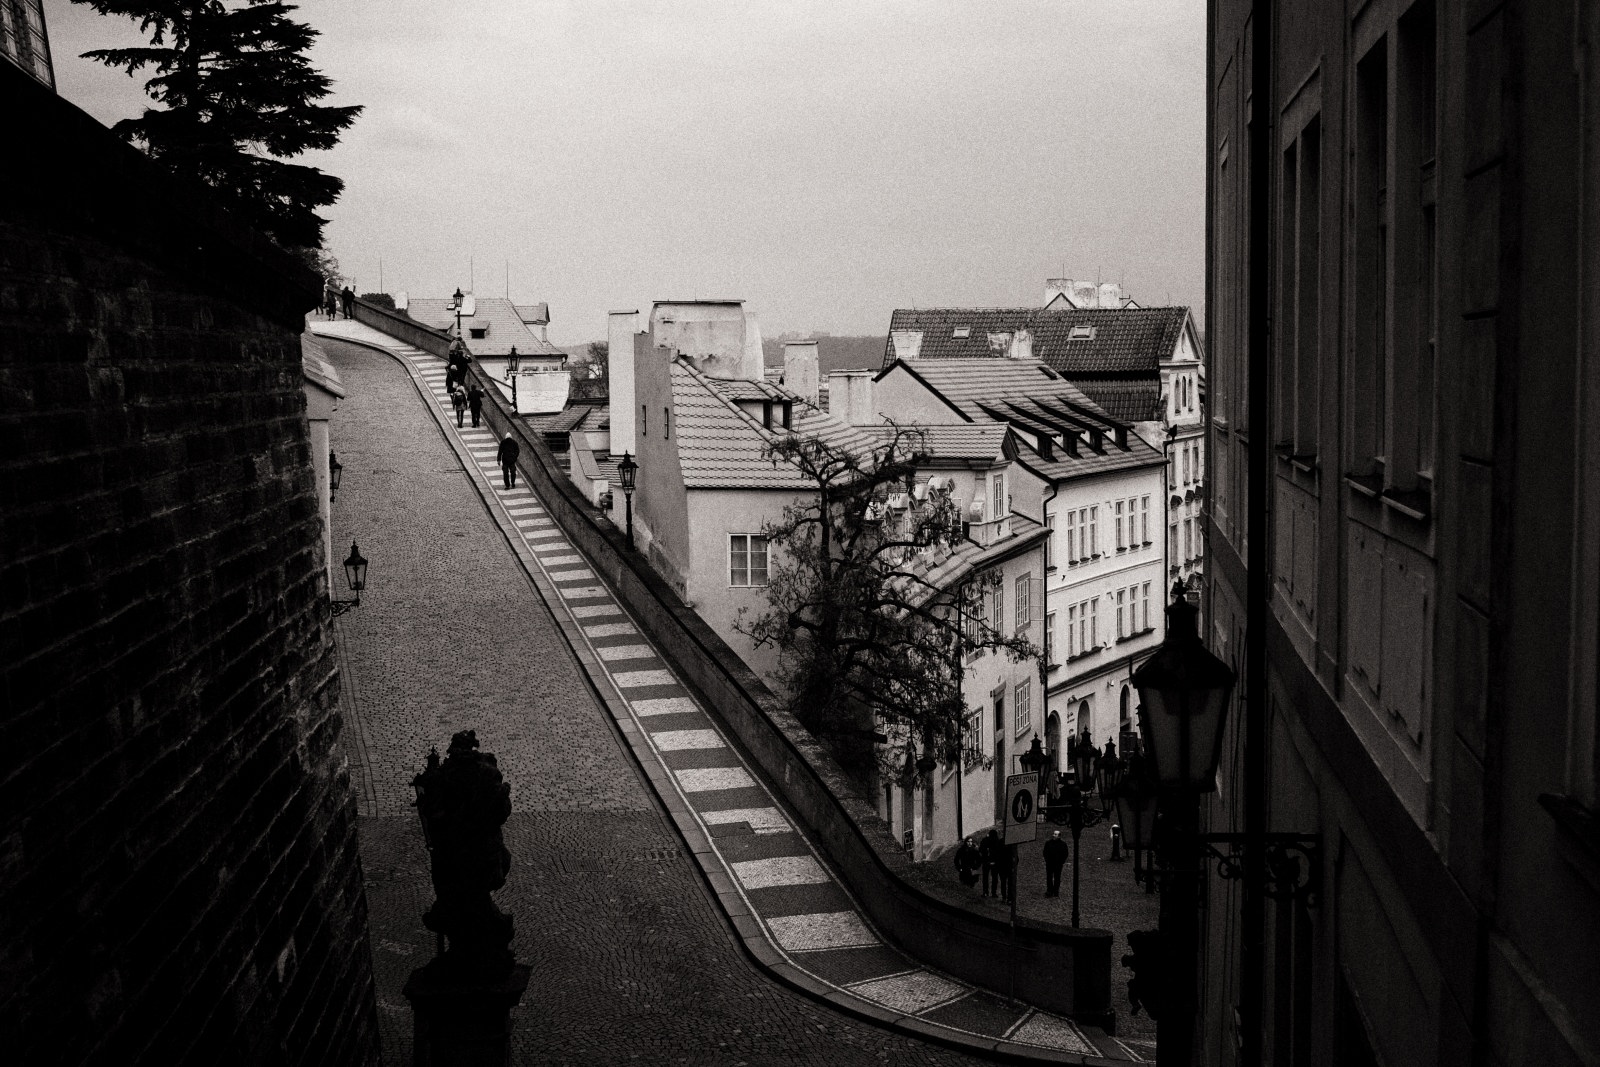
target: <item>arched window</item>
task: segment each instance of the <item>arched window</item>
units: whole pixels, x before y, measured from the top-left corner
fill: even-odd
[[[1122,688],[1120,698],[1120,725],[1125,729],[1131,726],[1131,694],[1130,687],[1125,684]]]

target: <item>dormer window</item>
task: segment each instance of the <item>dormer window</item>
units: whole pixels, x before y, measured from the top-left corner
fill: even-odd
[[[1096,327],[1088,324],[1073,325],[1069,330],[1068,341],[1094,340],[1096,333]]]
[[[957,339],[966,339],[970,337],[970,327],[961,326],[963,327],[955,327],[952,331],[952,338]]]
[[[476,326],[474,327],[469,327],[469,334],[472,339],[482,339],[486,338],[488,331],[488,326]]]

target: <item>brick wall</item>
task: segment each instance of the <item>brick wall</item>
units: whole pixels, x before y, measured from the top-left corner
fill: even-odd
[[[353,803],[343,752],[321,533],[301,384],[298,336],[303,312],[317,301],[318,280],[163,176],[80,111],[0,68],[0,108],[20,124],[15,141],[50,151],[5,153],[0,165],[0,610],[0,1036],[9,1063],[373,1063],[376,1053],[375,1010]]]

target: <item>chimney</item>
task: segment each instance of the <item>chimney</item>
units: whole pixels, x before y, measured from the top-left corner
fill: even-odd
[[[1117,448],[1122,451],[1130,451],[1128,440],[1128,428],[1124,425],[1117,425],[1115,428],[1115,439]]]
[[[1069,278],[1051,278],[1046,281],[1045,290],[1044,305],[1047,306],[1058,297],[1066,296],[1070,299],[1073,284],[1073,280]]]
[[[610,367],[609,378],[610,450],[615,456],[627,452],[637,453],[636,437],[635,335],[639,330],[640,313],[636,310],[610,312],[608,316],[608,338]]]
[[[1074,283],[1070,297],[1074,306],[1080,308],[1093,308],[1098,306],[1099,288],[1095,283]]]
[[[1080,453],[1079,449],[1080,439],[1076,430],[1068,429],[1063,436],[1063,445],[1068,455],[1074,458],[1080,458]]]
[[[765,380],[765,365],[762,333],[756,315],[748,309],[742,309],[744,320],[744,341],[741,377],[754,382],[761,382]]]
[[[1119,283],[1111,282],[1105,282],[1098,285],[1098,301],[1099,307],[1116,309],[1122,306],[1121,288]]]
[[[786,342],[784,346],[783,379],[785,387],[813,406],[819,403],[819,372],[818,343],[814,340]]]
[[[874,424],[875,420],[872,401],[873,371],[867,370],[834,371],[829,376],[830,414],[849,425],[861,426]]]

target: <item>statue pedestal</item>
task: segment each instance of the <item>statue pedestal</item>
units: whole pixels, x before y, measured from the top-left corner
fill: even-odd
[[[457,977],[428,966],[413,970],[402,992],[412,1006],[414,1021],[413,1067],[509,1067],[511,1060],[511,1009],[519,1002],[529,982],[531,967],[516,964],[505,977],[497,981]]]

